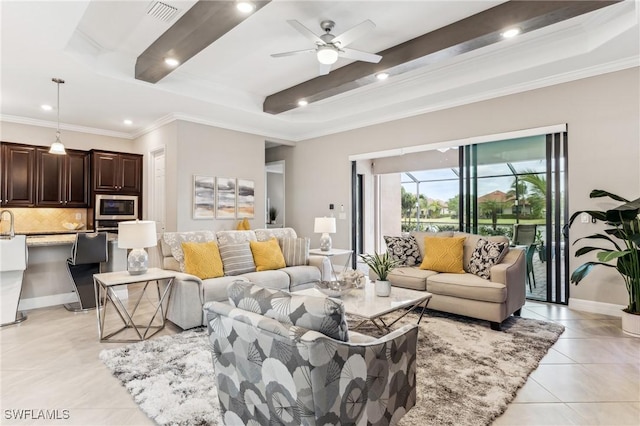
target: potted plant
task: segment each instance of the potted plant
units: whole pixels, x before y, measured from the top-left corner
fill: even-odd
[[[374,254],[359,254],[364,263],[377,275],[377,279],[375,283],[376,295],[379,296],[390,296],[391,284],[387,279],[389,272],[398,265],[398,261],[390,257],[388,253],[380,254],[374,251]]]
[[[278,211],[276,207],[270,207],[269,210],[268,215],[269,213],[269,223],[275,223],[278,213]]]
[[[609,247],[605,248],[589,246],[582,247],[576,251],[575,256],[578,257],[593,251],[597,251],[597,261],[588,261],[574,270],[571,276],[571,282],[577,284],[597,265],[613,268],[621,275],[625,283],[629,298],[629,305],[623,310],[622,319],[622,328],[625,333],[640,337],[640,218],[639,214],[640,206],[640,199],[630,202],[622,197],[602,190],[593,190],[590,194],[590,198],[608,197],[614,200],[626,203],[616,208],[605,211],[578,211],[570,217],[569,227],[581,213],[588,213],[594,220],[603,221],[609,226],[604,233],[599,233],[578,239],[574,244],[583,239],[606,241]]]

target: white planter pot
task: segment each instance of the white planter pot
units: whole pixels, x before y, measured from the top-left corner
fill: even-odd
[[[640,338],[640,315],[634,314],[630,314],[624,311],[622,313],[622,329],[624,333],[632,336]]]
[[[391,285],[390,281],[386,281],[376,280],[375,283],[375,291],[377,296],[386,297],[390,296],[391,289]]]

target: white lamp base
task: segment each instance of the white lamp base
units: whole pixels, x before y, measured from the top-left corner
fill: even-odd
[[[148,255],[145,249],[132,249],[128,256],[128,272],[132,275],[138,275],[146,273],[148,269]]]
[[[320,240],[320,249],[323,251],[330,251],[332,246],[332,241],[330,235],[327,233],[322,233]]]

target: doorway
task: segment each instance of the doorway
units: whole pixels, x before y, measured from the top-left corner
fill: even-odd
[[[266,228],[278,228],[285,227],[285,160],[267,163],[265,166],[266,175],[265,179],[266,185],[266,198],[265,202],[266,220]]]

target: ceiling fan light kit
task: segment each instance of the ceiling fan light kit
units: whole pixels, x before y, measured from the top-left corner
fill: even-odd
[[[338,59],[338,50],[330,46],[319,46],[317,52],[317,58],[319,63],[326,65],[330,65],[335,63]]]

